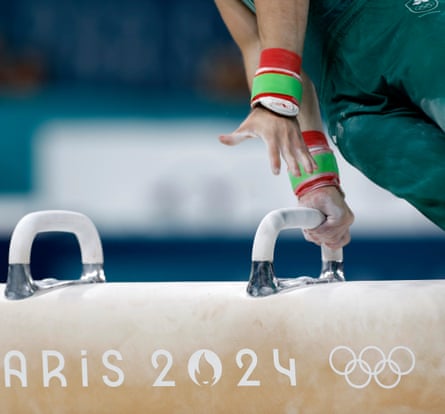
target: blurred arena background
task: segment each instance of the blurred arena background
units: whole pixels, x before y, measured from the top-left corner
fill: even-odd
[[[212,1],[102,0],[17,0],[13,2],[1,1],[0,26],[0,251],[1,281],[6,277],[9,238],[16,223],[27,212],[44,209],[69,209],[85,213],[95,222],[103,239],[106,275],[110,281],[209,280],[247,280],[250,269],[250,254],[254,233],[260,220],[272,209],[297,205],[285,173],[277,177],[271,175],[262,142],[248,142],[236,148],[225,147],[218,142],[218,135],[235,128],[248,111],[248,96],[239,53],[229,37]],[[351,280],[441,278],[445,275],[445,235],[404,202],[377,188],[344,162],[339,155],[343,184],[350,204],[356,215],[352,242],[344,251],[347,278]],[[32,257],[33,274],[36,278],[52,276],[74,278],[80,273],[80,259],[75,241],[70,235],[39,235],[34,245]],[[317,275],[320,265],[319,248],[305,242],[298,231],[287,231],[277,240],[276,271],[279,276]]]

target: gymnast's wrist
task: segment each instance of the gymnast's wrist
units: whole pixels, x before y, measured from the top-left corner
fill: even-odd
[[[311,173],[306,173],[300,165],[300,175],[296,176],[289,172],[289,177],[292,188],[298,199],[309,192],[325,187],[335,187],[344,195],[340,185],[340,181],[338,168],[335,156],[329,146],[326,138],[323,132],[314,130],[302,132],[302,136],[307,147],[318,167]]]
[[[303,191],[299,193],[298,198],[300,200],[304,199],[306,196],[310,196],[314,194],[322,193],[326,193],[333,194],[334,192],[339,194],[343,199],[345,198],[345,194],[343,190],[340,185],[333,183],[322,183],[318,186],[309,187]]]
[[[287,117],[295,117],[299,112],[303,91],[302,84],[302,80],[300,75],[301,67],[301,57],[294,52],[286,49],[278,48],[270,48],[262,50],[259,65],[252,82],[251,103],[252,108],[261,106],[276,114]]]

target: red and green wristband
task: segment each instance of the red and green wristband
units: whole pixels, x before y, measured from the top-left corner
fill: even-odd
[[[269,48],[263,50],[260,57],[260,62],[252,83],[251,106],[253,108],[260,105],[271,111],[284,116],[295,116],[298,114],[303,92],[302,81],[300,76],[301,66],[301,57],[297,54],[289,50],[280,48]]]
[[[317,165],[317,169],[310,174],[306,173],[303,168],[300,167],[301,176],[295,176],[289,172],[289,176],[292,188],[297,197],[300,197],[308,192],[320,187],[329,186],[336,186],[341,192],[339,176],[339,172],[335,156],[329,146],[325,135],[319,131],[303,131],[302,136],[309,150]]]

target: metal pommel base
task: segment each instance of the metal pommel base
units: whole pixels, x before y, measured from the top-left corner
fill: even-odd
[[[14,300],[18,300],[27,298],[35,294],[42,293],[54,289],[62,287],[84,284],[97,283],[105,282],[106,280],[102,264],[83,264],[83,270],[80,278],[73,280],[61,280],[53,278],[48,278],[40,280],[33,280],[30,270],[30,264],[15,264],[9,265],[7,282],[5,290],[5,295],[7,299]]]
[[[287,289],[293,289],[316,284],[339,282],[345,282],[343,271],[343,263],[335,261],[323,262],[322,272],[318,278],[304,276],[293,278],[277,278],[274,271],[274,267],[272,262],[264,261],[252,262],[250,278],[247,288],[247,294],[256,297],[261,297],[275,294]]]

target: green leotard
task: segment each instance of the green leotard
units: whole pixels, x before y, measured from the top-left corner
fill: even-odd
[[[409,202],[433,222],[445,231],[445,0],[380,0],[328,1],[318,0],[311,3],[302,65],[316,85],[324,118],[330,135],[345,158],[375,183]]]

